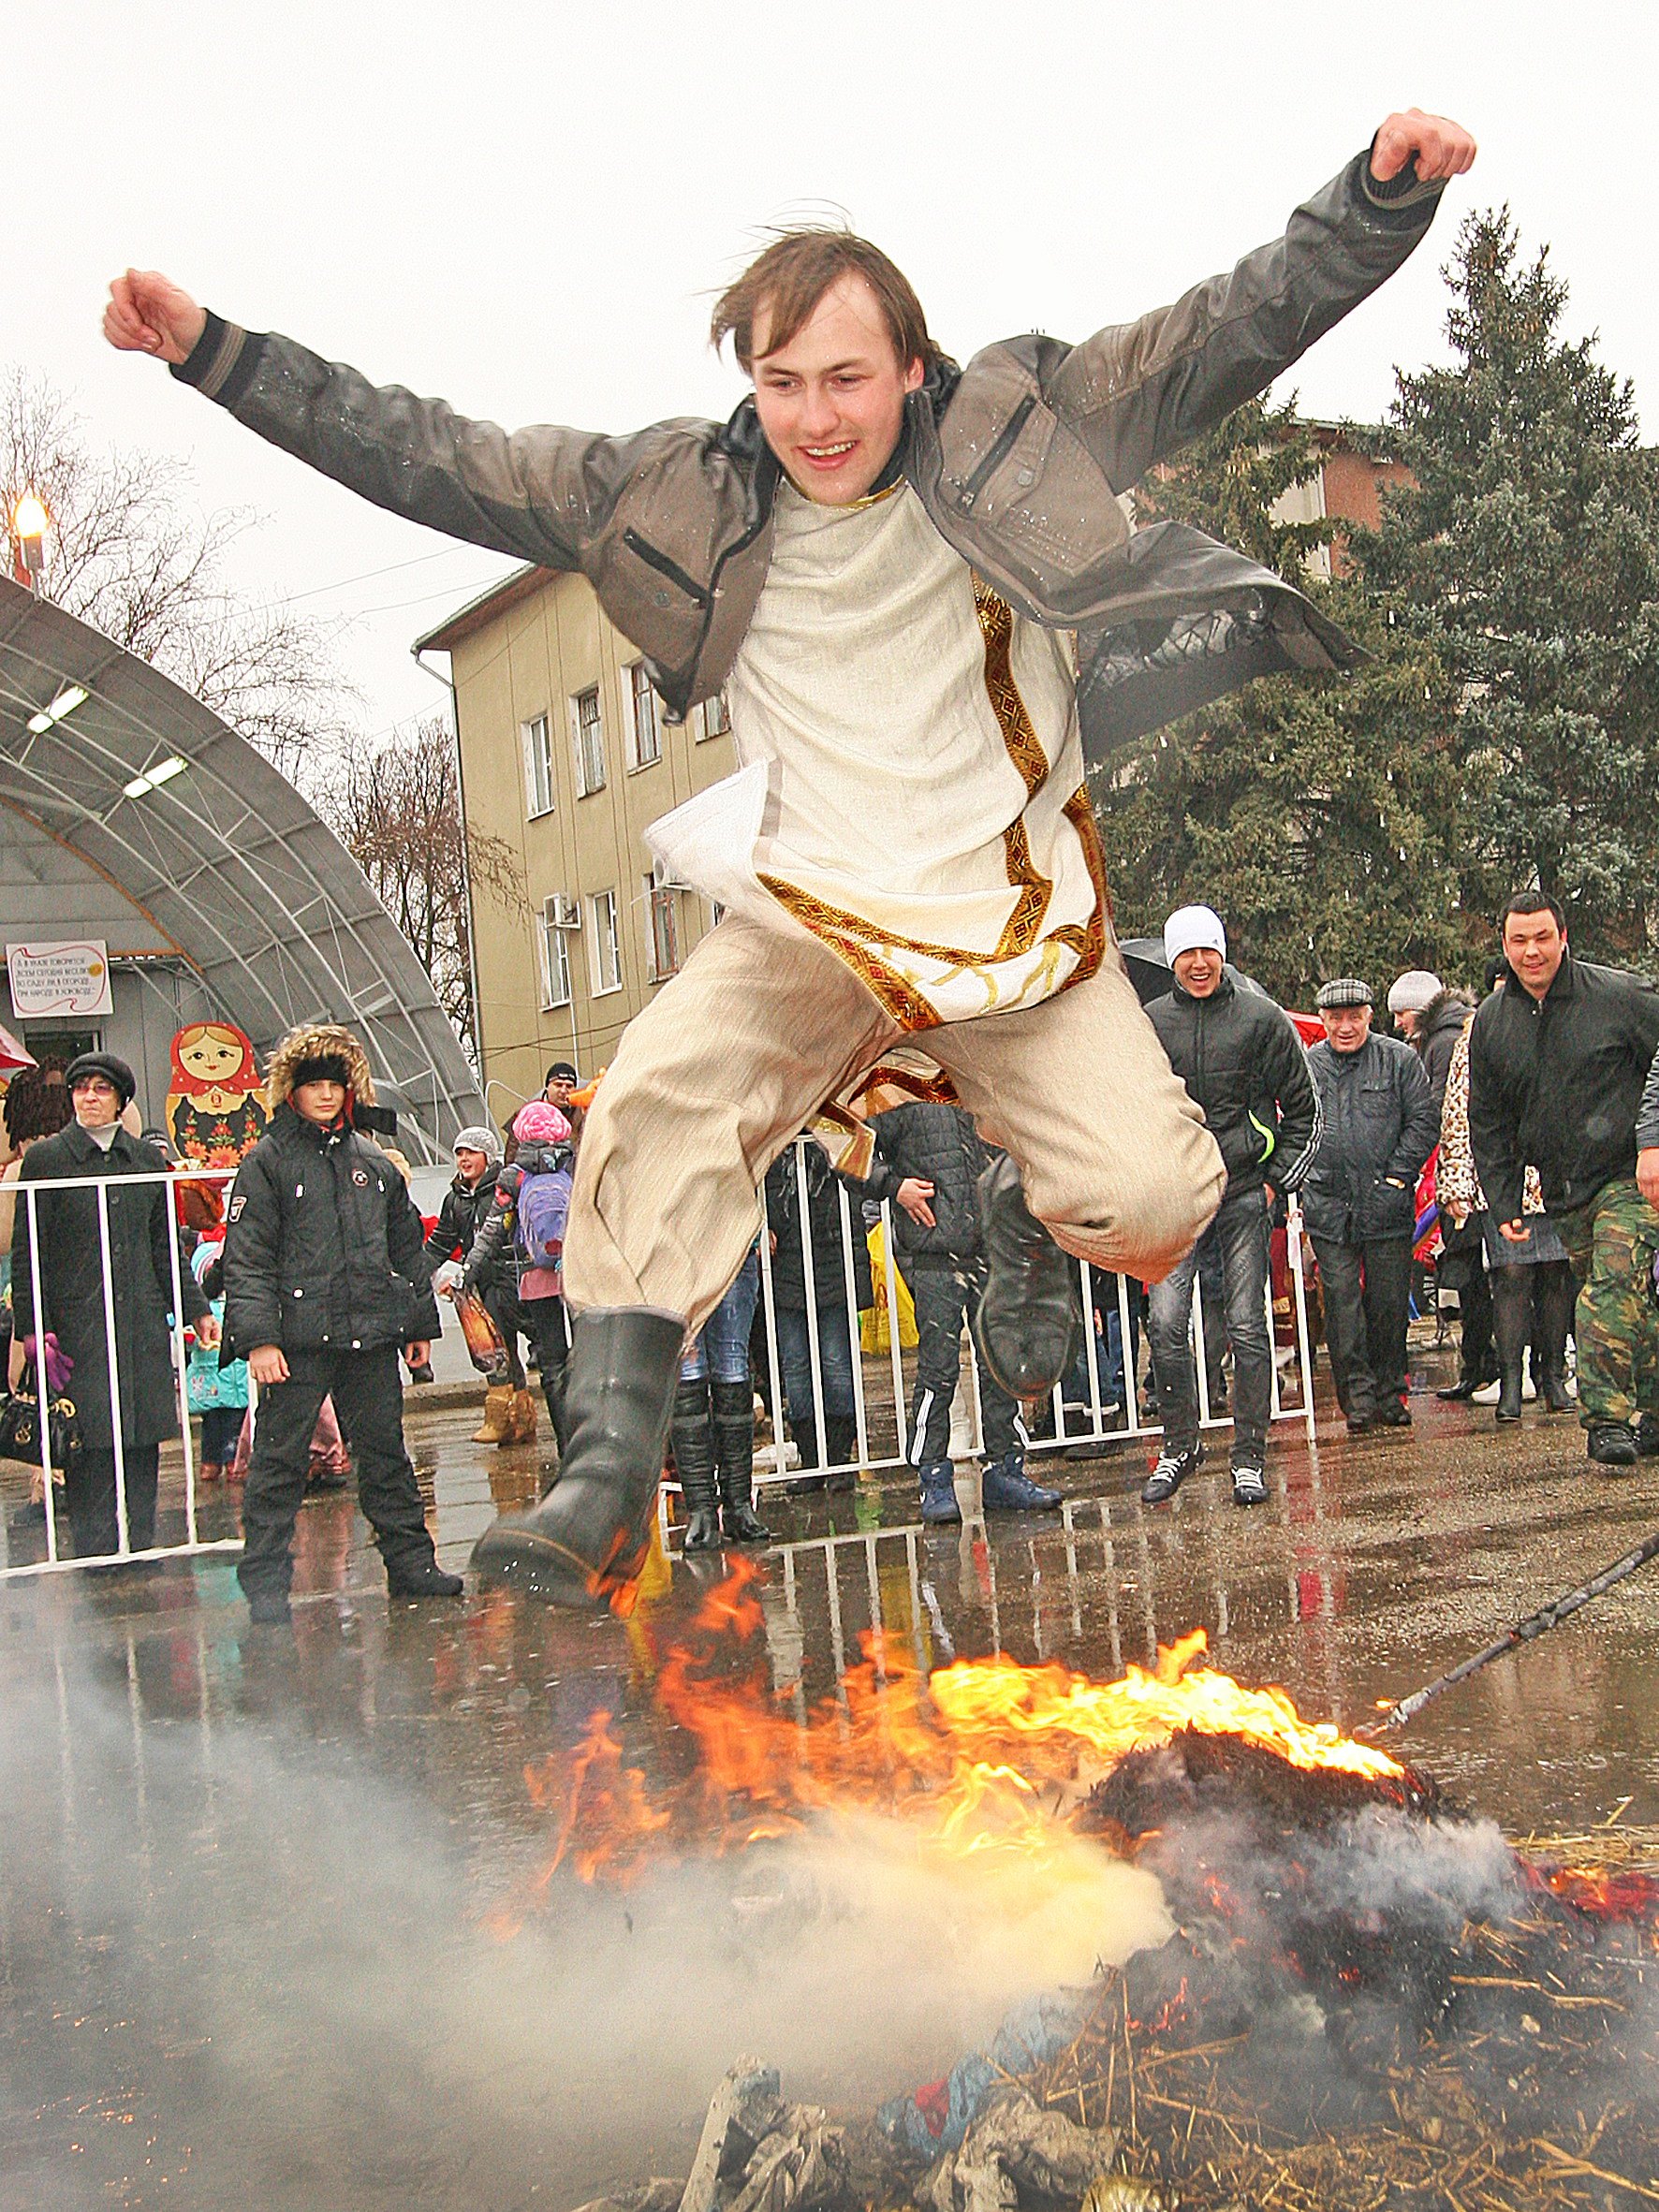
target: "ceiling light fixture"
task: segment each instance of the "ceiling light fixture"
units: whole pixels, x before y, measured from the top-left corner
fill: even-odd
[[[175,754],[164,758],[154,767],[123,785],[125,796],[134,798],[143,796],[169,781],[184,770],[187,765],[184,758]]]
[[[61,691],[49,706],[30,718],[26,727],[33,734],[44,734],[81,704],[89,695],[84,687],[72,684]]]

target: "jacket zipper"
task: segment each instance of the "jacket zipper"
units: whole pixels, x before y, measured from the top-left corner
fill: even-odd
[[[711,631],[721,576],[729,560],[747,549],[766,527],[771,513],[771,502],[759,505],[759,510],[741,536],[723,550],[716,561],[711,576],[708,591],[699,594],[704,608],[703,621],[696,645],[685,669],[687,690],[695,677]]]
[[[1028,394],[1020,403],[968,481],[959,500],[962,509],[971,509],[988,479],[1014,445],[1036,403],[1034,395]]]
[[[710,591],[697,582],[677,563],[646,541],[635,529],[628,525],[623,532],[624,542],[649,566],[673,582],[699,608],[708,608],[712,603]]]

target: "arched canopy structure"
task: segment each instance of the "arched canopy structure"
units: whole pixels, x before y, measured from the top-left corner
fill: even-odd
[[[458,1128],[484,1118],[477,1083],[424,971],[355,863],[301,794],[253,748],[187,692],[93,628],[0,577],[0,938],[103,936],[112,960],[170,968],[191,982],[189,1018],[227,1017],[247,1032],[261,1056],[292,1023],[319,1016],[348,1023],[362,1039],[374,1073],[397,1088],[414,1151],[443,1159]]]

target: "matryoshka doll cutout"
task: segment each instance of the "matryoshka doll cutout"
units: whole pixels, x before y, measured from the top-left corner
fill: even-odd
[[[259,1078],[251,1042],[240,1029],[225,1021],[190,1024],[176,1033],[171,1044],[171,1080],[166,1102],[166,1123],[181,1159],[191,1165],[234,1168],[262,1135],[270,1117],[268,1101]]]

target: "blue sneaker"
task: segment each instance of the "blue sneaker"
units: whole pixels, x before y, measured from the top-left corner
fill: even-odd
[[[921,1520],[928,1524],[960,1524],[962,1516],[954,1487],[954,1471],[951,1461],[946,1460],[924,1465],[919,1471]]]
[[[982,1502],[986,1512],[1052,1510],[1062,1505],[1063,1492],[1038,1485],[1024,1473],[1023,1455],[1014,1451],[999,1461],[986,1463],[982,1472]]]

